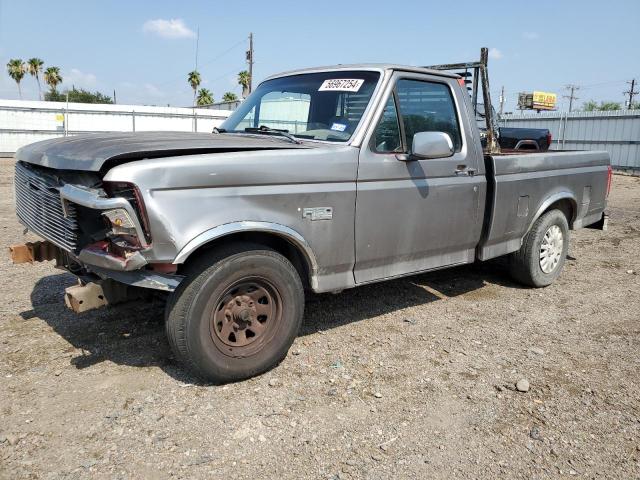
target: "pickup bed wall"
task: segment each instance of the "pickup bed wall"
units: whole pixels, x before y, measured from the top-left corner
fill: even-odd
[[[606,152],[554,152],[485,156],[488,183],[487,206],[483,236],[476,255],[481,261],[516,251],[520,248],[522,239],[532,223],[554,203],[564,199],[568,200],[573,208],[569,220],[570,228],[578,228],[598,221],[605,207],[609,157]]]

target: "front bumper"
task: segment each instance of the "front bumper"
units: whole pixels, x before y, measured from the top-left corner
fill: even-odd
[[[88,249],[82,250],[79,256],[70,253],[47,241],[38,241],[8,247],[13,264],[38,262],[56,260],[56,267],[64,269],[75,275],[85,282],[110,279],[123,284],[149,289],[171,292],[176,289],[184,277],[180,275],[160,273],[140,267],[128,270],[113,268],[113,259],[105,260],[106,256],[100,257],[98,253],[90,257],[84,256],[88,261],[83,260],[83,252]],[[131,267],[135,263],[129,263]]]

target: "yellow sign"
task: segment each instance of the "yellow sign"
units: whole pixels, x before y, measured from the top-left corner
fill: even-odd
[[[56,116],[55,117],[57,122],[63,122],[64,120],[64,115],[62,114],[56,114]]]
[[[545,92],[539,91],[533,91],[533,103],[532,108],[538,110],[553,110],[555,107],[557,98],[556,94],[552,93]]]

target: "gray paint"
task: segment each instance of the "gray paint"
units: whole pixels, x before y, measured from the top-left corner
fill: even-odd
[[[204,244],[236,232],[259,231],[284,238],[300,251],[311,272],[310,284],[316,292],[330,291],[417,272],[486,259],[517,250],[529,226],[552,202],[565,197],[576,205],[574,228],[599,219],[604,210],[608,155],[604,153],[543,153],[484,157],[469,98],[452,76],[421,69],[375,66],[383,73],[362,121],[348,144],[304,140],[299,146],[277,137],[236,135],[152,134],[95,136],[56,142],[44,142],[20,149],[17,159],[50,167],[97,171],[107,169],[104,180],[134,183],[141,192],[149,219],[152,242],[142,253],[147,263],[183,263]],[[374,128],[383,111],[387,96],[398,78],[424,79],[448,84],[458,109],[463,142],[461,150],[446,158],[399,161],[395,154],[377,154],[369,147]],[[313,221],[306,211],[331,208],[331,219]]]
[[[569,223],[574,229],[586,225],[584,218],[590,215],[595,217],[594,222],[598,220],[605,208],[606,184],[608,157],[604,152],[550,152],[494,156],[487,160],[491,165],[491,170],[496,174],[491,178],[493,195],[488,201],[494,206],[490,214],[488,231],[481,241],[478,250],[478,258],[484,260],[509,253],[520,248],[522,238],[536,219],[551,205],[560,200],[567,199],[573,205],[573,217]],[[519,216],[517,210],[520,196],[528,196],[528,216]],[[582,202],[586,186],[591,186],[589,203]]]
[[[211,153],[222,150],[239,150],[297,148],[306,148],[299,145],[295,145],[280,138],[264,136],[243,136],[224,134],[180,132],[142,132],[132,133],[88,134],[41,141],[20,148],[16,153],[15,159],[55,169],[91,171],[99,171],[108,159],[115,162],[135,158],[143,158],[171,154],[187,154],[196,151],[205,151]]]

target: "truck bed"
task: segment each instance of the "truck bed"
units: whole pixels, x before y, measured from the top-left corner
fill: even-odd
[[[597,222],[602,218],[606,204],[610,160],[607,152],[589,151],[549,151],[545,152],[485,155],[485,164],[487,175],[487,198],[482,239],[478,247],[477,256],[481,261],[516,251],[520,248],[522,239],[530,227],[540,215],[553,206],[567,211],[570,229],[577,229]]]

